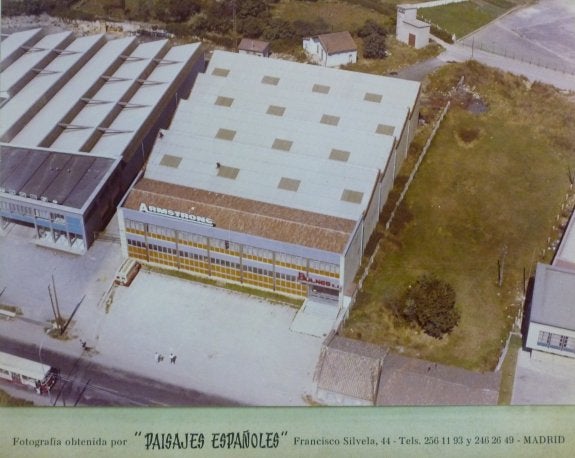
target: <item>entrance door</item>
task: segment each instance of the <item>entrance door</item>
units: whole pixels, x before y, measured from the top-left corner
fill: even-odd
[[[408,42],[409,45],[415,47],[416,38],[414,34],[409,33]]]
[[[338,303],[339,297],[339,291],[334,289],[328,288],[323,287],[318,285],[309,285],[309,292],[308,296],[311,298],[335,305],[339,304]]]

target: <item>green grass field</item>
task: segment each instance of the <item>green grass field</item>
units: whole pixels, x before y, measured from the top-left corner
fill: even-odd
[[[575,123],[575,106],[546,86],[535,84],[530,87],[523,79],[472,63],[444,66],[432,78],[425,91],[426,97],[435,103],[464,73],[468,85],[475,88],[490,109],[484,114],[474,114],[456,104],[448,113],[406,197],[401,211],[403,224],[383,236],[379,253],[361,294],[344,329],[344,335],[402,349],[408,354],[430,360],[477,370],[490,370],[494,368],[520,303],[523,290],[523,269],[531,272],[545,245],[568,186],[567,167],[575,165],[575,131],[568,128]],[[390,309],[390,302],[423,272],[434,273],[454,286],[462,320],[452,334],[440,340],[434,339],[402,323]],[[498,288],[498,261],[504,258],[503,285]]]
[[[435,7],[418,9],[418,18],[439,26],[442,29],[460,38],[470,33],[495,19],[514,7],[523,4],[532,3],[532,0],[472,0],[464,2]]]

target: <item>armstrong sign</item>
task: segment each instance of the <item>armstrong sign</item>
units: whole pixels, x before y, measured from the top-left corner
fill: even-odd
[[[308,276],[302,272],[298,272],[298,281],[303,284],[316,285],[332,289],[338,290],[340,289],[338,285],[334,283],[327,280],[319,279]]]
[[[213,220],[209,218],[173,210],[149,205],[141,203],[138,211],[149,213],[153,213],[195,223],[200,224],[211,226],[216,226]]]

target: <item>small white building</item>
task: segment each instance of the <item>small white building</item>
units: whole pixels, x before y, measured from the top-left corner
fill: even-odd
[[[575,358],[575,270],[568,269],[539,263],[537,267],[529,320],[529,327],[526,342],[526,347],[536,351],[542,351]]]
[[[335,67],[357,62],[357,47],[350,33],[346,31],[342,32],[338,32],[309,37],[303,39],[303,47],[306,52],[314,62],[327,67]]]
[[[405,43],[417,49],[423,48],[429,44],[430,36],[430,24],[417,19],[417,14],[418,4],[414,5],[398,5],[397,10],[396,35],[397,40]]]
[[[241,54],[248,54],[257,55],[263,57],[269,57],[270,53],[270,43],[265,41],[249,38],[243,38],[240,43],[238,47],[238,52]]]

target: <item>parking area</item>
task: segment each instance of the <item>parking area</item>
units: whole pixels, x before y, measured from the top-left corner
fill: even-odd
[[[527,62],[561,71],[575,72],[575,15],[575,3],[570,0],[542,0],[536,4],[525,8],[519,9],[497,20],[462,40],[464,44],[505,56],[514,59]]]
[[[24,317],[32,320],[45,322],[54,318],[50,303],[48,287],[52,282],[53,275],[61,314],[66,317],[70,315],[78,303],[82,301],[81,308],[95,307],[106,293],[122,260],[119,244],[108,241],[97,241],[86,255],[82,256],[36,246],[33,240],[33,229],[12,223],[7,230],[7,234],[0,238],[0,291],[5,288],[4,292],[0,298],[0,303],[20,307]]]
[[[575,359],[539,352],[531,353],[527,351],[520,351],[518,356],[511,405],[575,405]]]
[[[119,244],[99,239],[83,257],[34,246],[29,228],[12,224],[7,237],[1,237],[0,290],[5,287],[0,303],[18,306],[26,320],[0,320],[1,331],[4,336],[39,344],[43,348],[67,354],[81,353],[80,338],[95,350],[91,356],[95,363],[117,368],[157,380],[234,400],[242,404],[271,406],[306,405],[312,389],[313,375],[323,339],[289,330],[298,309],[285,305],[269,302],[258,297],[233,292],[228,290],[141,270],[129,287],[112,286],[115,273],[122,262]],[[48,320],[53,319],[48,290],[53,273],[62,315],[67,318],[82,299],[67,333],[69,339],[59,340],[48,338],[43,331]],[[160,363],[156,363],[156,352],[166,358]],[[169,363],[170,352],[176,356],[175,364]]]
[[[228,290],[141,270],[130,287],[116,287],[107,310],[81,310],[73,332],[85,337],[101,356],[105,354],[108,365],[146,375],[155,379],[195,389],[208,394],[214,394],[246,404],[274,406],[283,405],[306,405],[306,396],[311,393],[313,374],[322,343],[321,338],[290,331],[290,327],[297,310],[289,306],[268,302],[257,297],[236,293]],[[166,358],[160,364],[155,360],[156,352]],[[170,364],[168,356],[172,352],[176,357],[176,364]]]

